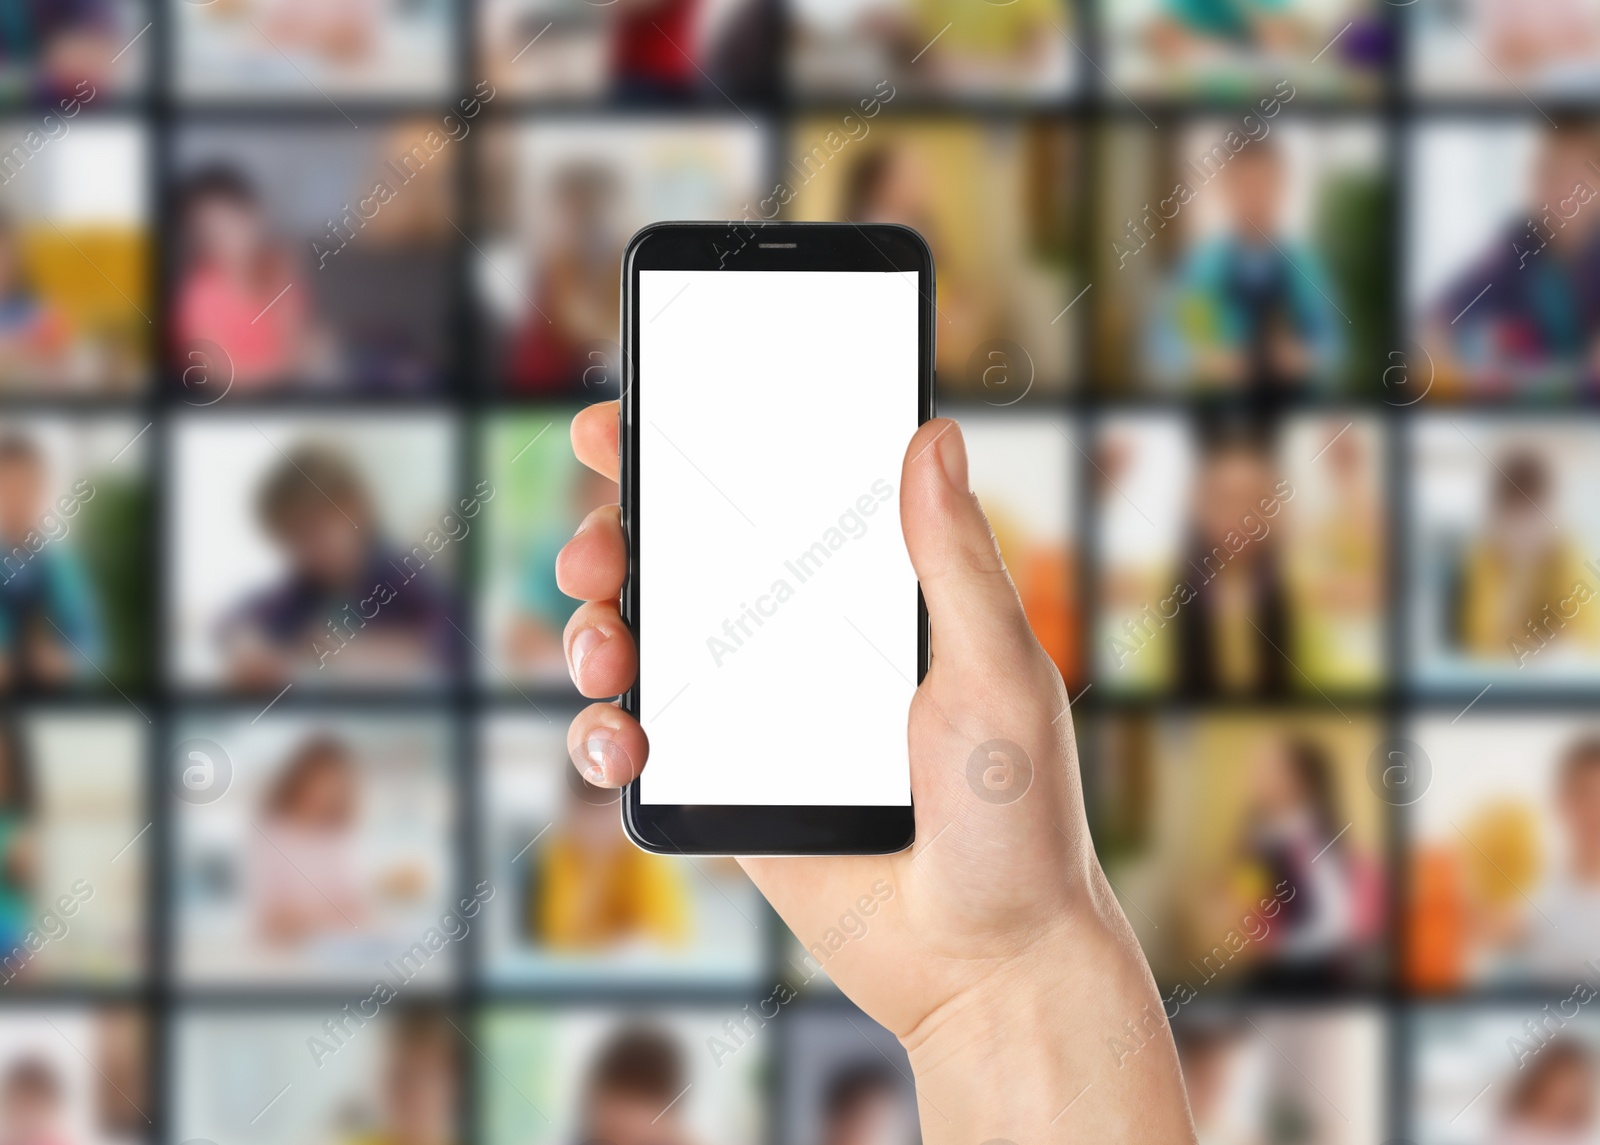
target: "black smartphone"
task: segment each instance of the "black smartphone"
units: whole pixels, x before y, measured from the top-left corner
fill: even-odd
[[[928,664],[928,619],[899,525],[899,483],[905,448],[918,426],[933,416],[934,270],[928,247],[914,230],[900,226],[810,223],[674,223],[649,226],[634,236],[624,256],[621,506],[630,562],[620,608],[639,645],[639,677],[621,703],[639,718],[651,744],[648,765],[622,795],[624,826],[634,842],[649,851],[677,854],[868,854],[904,850],[914,837],[907,737],[908,707]]]

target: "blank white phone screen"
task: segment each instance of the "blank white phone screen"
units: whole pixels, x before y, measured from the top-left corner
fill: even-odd
[[[651,747],[639,794],[645,804],[905,806],[910,804],[907,716],[917,677],[917,585],[904,544],[899,514],[900,473],[906,445],[918,426],[918,273],[897,271],[639,271],[637,388],[639,493],[636,565],[640,594],[640,715]]]

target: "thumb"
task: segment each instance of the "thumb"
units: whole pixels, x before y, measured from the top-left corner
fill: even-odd
[[[1019,655],[1039,655],[1039,648],[1025,617],[1017,592],[1006,570],[990,525],[969,483],[967,451],[958,423],[941,417],[923,424],[911,440],[902,469],[900,509],[905,542],[927,604],[936,655],[954,656],[964,663],[1016,667]]]

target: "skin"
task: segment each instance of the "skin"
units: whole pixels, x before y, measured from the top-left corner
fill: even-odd
[[[1093,853],[1085,817],[1067,695],[1056,668],[1034,639],[981,507],[970,489],[964,440],[954,421],[937,419],[920,427],[908,446],[901,479],[901,516],[907,547],[927,602],[934,636],[931,668],[910,705],[908,731],[918,841],[906,852],[884,856],[742,858],[743,869],[805,945],[815,943],[882,880],[894,891],[879,907],[870,931],[828,957],[827,973],[858,1006],[901,1039],[916,1075],[926,1145],[968,1145],[992,1139],[1161,1145],[1195,1141],[1177,1060],[1150,972]],[[627,554],[617,505],[593,511],[557,560],[561,589],[584,600],[565,632],[573,679],[586,697],[616,696],[631,684],[637,668],[636,646],[617,609]],[[635,779],[649,752],[639,723],[611,703],[596,703],[580,713],[569,728],[568,751],[592,782],[615,787]],[[1000,737],[1019,744],[1033,762],[1032,786],[1011,803],[987,803],[967,783],[967,765],[977,745]],[[579,460],[614,479],[618,472],[616,402],[590,406],[575,418],[571,436]],[[1138,1052],[1120,1057],[1109,1043],[1133,1022],[1150,1023]]]
[[[1578,880],[1589,885],[1600,884],[1600,761],[1590,761],[1582,768],[1572,773],[1563,784],[1560,812],[1566,835],[1573,849],[1573,873]]]
[[[1579,1134],[1594,1127],[1597,1101],[1594,1095],[1594,1080],[1587,1069],[1575,1063],[1552,1073],[1524,1108],[1512,1114],[1508,1121],[1508,1128],[1556,1134],[1560,1133]]]

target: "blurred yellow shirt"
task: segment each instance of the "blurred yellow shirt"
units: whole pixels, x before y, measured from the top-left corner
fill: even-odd
[[[913,19],[921,43],[939,36],[939,45],[949,50],[994,58],[1021,53],[1030,47],[1034,39],[1046,33],[1055,34],[1049,22],[1063,23],[1068,18],[1063,5],[1054,0],[1012,0],[1008,3],[997,3],[992,0],[914,0]],[[939,35],[948,25],[948,31]]]
[[[678,871],[670,861],[624,844],[600,854],[567,837],[557,837],[545,851],[532,890],[531,917],[535,920],[538,941],[548,949],[560,951],[597,950],[637,937],[647,937],[668,945],[682,944],[688,933],[688,906]]]
[[[1528,633],[1529,621],[1548,643],[1577,642],[1593,648],[1600,633],[1600,588],[1594,585],[1577,552],[1565,543],[1555,542],[1526,582],[1518,586],[1512,568],[1497,548],[1479,544],[1468,551],[1463,562],[1460,625],[1464,649],[1471,655],[1506,659],[1518,656],[1512,644],[1533,654],[1541,648],[1539,636]],[[1573,594],[1576,586],[1585,585],[1591,598],[1580,604]],[[1547,634],[1542,626],[1547,615],[1552,618]],[[1572,616],[1562,615],[1563,602]]]

